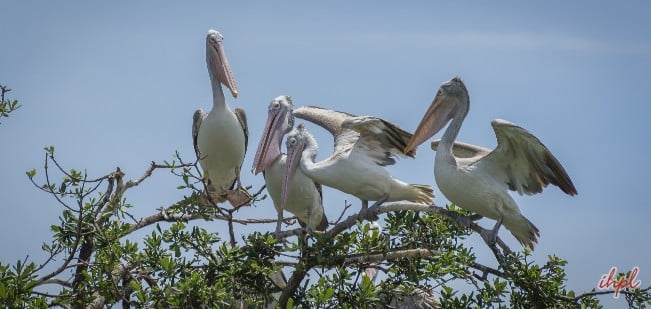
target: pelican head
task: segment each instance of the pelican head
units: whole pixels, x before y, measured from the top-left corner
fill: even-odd
[[[458,116],[463,117],[467,114],[469,107],[469,96],[468,91],[463,81],[459,77],[455,77],[450,80],[443,83],[439,88],[434,99],[408,143],[403,152],[407,154],[441,130],[451,119]]]
[[[294,123],[294,117],[292,114],[293,104],[290,96],[283,95],[275,98],[268,104],[268,116],[254,160],[252,172],[255,174],[262,172],[267,168],[281,155],[280,148],[283,136],[290,131]]]
[[[286,142],[287,154],[287,158],[282,186],[281,205],[284,205],[289,192],[288,193],[289,184],[291,184],[297,169],[301,163],[301,159],[303,155],[304,149],[310,151],[310,158],[312,161],[316,157],[317,149],[317,144],[315,139],[306,129],[303,124],[300,124],[288,134]]]
[[[209,29],[206,39],[206,59],[210,76],[213,82],[218,82],[228,87],[234,97],[236,98],[238,93],[237,86],[234,77],[223,48],[223,37],[217,30]]]

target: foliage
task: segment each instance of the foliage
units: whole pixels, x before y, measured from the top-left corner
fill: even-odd
[[[63,168],[55,158],[54,147],[46,147],[43,177],[38,178],[36,170],[27,171],[27,176],[38,189],[51,195],[63,209],[58,221],[51,226],[53,239],[41,247],[51,256],[41,264],[26,260],[11,264],[0,263],[0,304],[6,307],[100,307],[117,305],[143,307],[258,307],[278,303],[281,307],[362,308],[406,305],[409,301],[450,308],[518,307],[599,308],[598,292],[588,292],[578,296],[565,286],[564,260],[551,255],[542,266],[530,261],[530,251],[513,252],[500,240],[490,247],[499,266],[492,268],[477,261],[472,248],[465,247],[463,239],[482,230],[478,225],[454,219],[469,214],[453,207],[424,206],[408,203],[385,203],[346,216],[351,204],[325,232],[311,232],[308,236],[301,228],[282,231],[280,235],[256,232],[236,240],[235,233],[240,224],[273,223],[274,219],[246,219],[234,217],[234,208],[217,205],[204,193],[205,187],[197,162],[185,163],[177,152],[172,162],[152,163],[140,178],[127,181],[119,168],[98,178],[91,178],[85,171]],[[151,177],[159,170],[167,170],[177,176],[185,197],[147,217],[136,218],[129,212],[133,206],[127,202],[126,194]],[[623,292],[631,308],[642,308],[650,304],[649,288]],[[195,220],[220,220],[228,223],[229,235],[220,235],[192,224]],[[263,204],[262,187],[253,197],[252,207],[270,207]],[[383,232],[368,223],[377,216],[385,218]],[[144,231],[141,238],[133,240],[135,231]],[[280,271],[290,277],[280,279]]]
[[[7,87],[2,85],[0,85],[0,118],[4,117],[6,118],[10,116],[8,115],[21,107],[21,106],[17,100],[13,100],[5,99],[5,94],[10,91],[12,90]]]

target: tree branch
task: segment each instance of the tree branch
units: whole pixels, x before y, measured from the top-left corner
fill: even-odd
[[[596,291],[586,292],[574,297],[567,296],[561,295],[557,297],[562,300],[578,304],[580,300],[587,297],[601,295],[613,294],[616,292],[613,290],[605,290],[603,291]],[[634,291],[624,290],[620,290],[619,293],[626,295],[634,295],[635,293]],[[642,293],[651,291],[651,286],[648,287],[637,290]]]
[[[352,264],[363,264],[379,263],[386,260],[407,259],[426,258],[440,255],[441,251],[426,249],[412,249],[396,248],[387,252],[372,254],[357,254],[341,256],[337,256],[327,259],[331,261],[335,264],[343,264],[347,265]]]

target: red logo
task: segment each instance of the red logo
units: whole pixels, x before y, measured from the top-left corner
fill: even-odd
[[[616,267],[612,267],[608,273],[603,275],[599,281],[598,288],[603,290],[608,289],[614,289],[614,297],[616,300],[619,296],[621,290],[626,289],[637,289],[641,285],[641,281],[636,279],[640,267],[636,266],[631,270],[630,274],[625,274],[622,276],[618,276]]]

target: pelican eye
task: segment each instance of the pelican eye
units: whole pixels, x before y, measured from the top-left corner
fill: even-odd
[[[295,145],[297,142],[296,138],[292,138],[290,139],[289,140],[289,144],[291,145]]]

